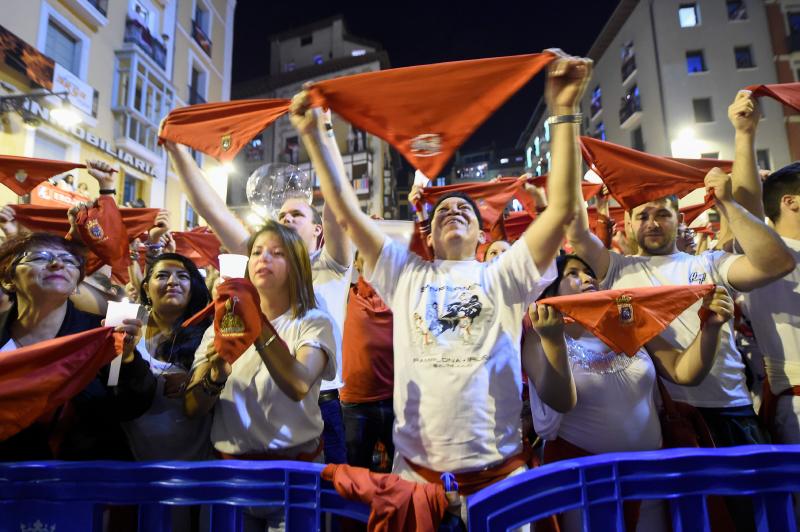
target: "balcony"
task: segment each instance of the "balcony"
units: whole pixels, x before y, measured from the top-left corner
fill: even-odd
[[[622,64],[621,71],[621,75],[623,83],[624,83],[636,72],[637,68],[635,57],[632,55],[625,60]]]
[[[192,36],[197,43],[210,58],[212,54],[212,43],[209,37],[200,26],[196,20],[192,20]]]
[[[163,43],[159,42],[149,31],[146,27],[136,20],[128,18],[126,24],[124,42],[135,44],[163,69],[166,67],[167,50]]]
[[[640,97],[638,87],[634,87],[621,101],[619,113],[620,125],[623,129],[629,129],[635,126],[639,119],[642,111]]]
[[[787,47],[789,52],[795,52],[800,51],[800,31],[792,31],[787,38]]]
[[[196,87],[190,86],[189,89],[189,103],[190,105],[207,103],[205,97],[201,95]]]
[[[91,28],[96,29],[106,25],[108,21],[107,16],[108,4],[108,0],[62,0],[70,9],[87,23]]]

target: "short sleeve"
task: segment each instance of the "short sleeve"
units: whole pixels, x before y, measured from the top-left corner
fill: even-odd
[[[336,360],[336,345],[334,337],[334,326],[332,318],[324,312],[317,310],[313,310],[308,312],[302,319],[298,337],[295,343],[291,348],[291,354],[295,357],[297,352],[301,347],[308,346],[322,350],[327,356],[327,363],[322,375],[322,380],[333,380],[336,376],[337,367]]]
[[[609,251],[609,265],[605,277],[600,281],[601,289],[611,289],[615,281],[619,278],[621,271],[624,266],[624,256],[614,251]]]
[[[510,295],[509,303],[517,302],[529,305],[555,280],[557,273],[555,261],[551,262],[547,269],[542,273],[538,270],[528,247],[524,239],[520,238],[513,244],[509,250],[487,266],[487,272],[490,276],[495,278],[502,288],[503,292]]]
[[[333,259],[327,251],[327,247],[323,245],[321,249],[314,258],[316,259],[312,261],[312,269],[323,269],[331,271],[340,276],[342,276],[347,272],[351,265],[341,265]]]
[[[206,329],[195,353],[195,356],[191,368],[190,373],[194,371],[200,364],[204,363],[207,359],[206,353],[207,353],[208,346],[212,344],[214,340],[214,329],[213,324]]]
[[[530,401],[530,405],[533,423],[536,434],[545,440],[553,440],[557,439],[560,426],[563,416],[564,415],[554,410],[547,405],[540,399],[532,381],[529,379]]]
[[[411,258],[411,253],[408,248],[399,244],[388,237],[386,237],[381,251],[373,269],[370,272],[365,266],[365,279],[375,290],[387,305],[391,308],[394,294],[400,274],[408,263]]]
[[[738,291],[730,285],[728,279],[728,273],[730,268],[736,260],[743,256],[722,251],[708,251],[703,254],[704,258],[708,261],[708,269],[715,284],[720,284],[726,288],[732,294]]]

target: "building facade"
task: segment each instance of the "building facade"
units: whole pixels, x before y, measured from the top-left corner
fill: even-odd
[[[794,2],[782,0],[767,0],[765,4],[778,83],[788,83],[800,81],[800,5]],[[800,114],[784,106],[783,111],[790,150],[792,160],[800,160]]]
[[[118,166],[117,201],[121,204],[142,200],[146,205],[170,210],[174,229],[183,229],[199,223],[170,167],[163,149],[156,144],[159,123],[172,108],[205,101],[229,100],[230,94],[235,0],[34,0],[23,2],[0,0],[0,12],[11,14],[0,21],[0,51],[5,59],[0,64],[0,96],[68,92],[71,106],[78,109],[82,119],[78,125],[67,126],[55,120],[50,111],[60,103],[51,96],[23,98],[22,108],[3,112],[0,133],[0,153],[75,161],[101,159]],[[88,184],[90,197],[97,193],[97,182],[81,170],[76,182]],[[0,202],[17,203],[17,197],[0,186]],[[197,156],[208,171],[218,166]],[[218,186],[223,195],[226,189],[223,175]]]
[[[270,75],[238,84],[233,89],[233,98],[289,98],[301,91],[305,83],[385,69],[389,66],[388,56],[379,44],[350,35],[346,30],[343,20],[340,15],[270,37]],[[397,217],[397,191],[394,176],[392,151],[386,142],[354,127],[334,114],[333,118],[334,130],[348,175],[351,180],[364,212],[390,218]],[[228,204],[246,218],[248,210],[245,183],[251,172],[266,163],[281,162],[293,164],[308,174],[314,181],[316,202],[320,201],[317,178],[303,146],[288,117],[282,117],[245,147],[234,162],[236,170],[229,183]]]
[[[681,0],[622,0],[587,54],[594,62],[593,76],[581,106],[584,117],[583,134],[659,155],[680,157],[733,159],[734,153],[734,132],[727,117],[727,109],[739,89],[753,84],[778,82],[766,6],[764,0],[700,0],[693,2]],[[765,170],[780,167],[791,161],[786,122],[781,106],[772,100],[762,99],[764,115],[758,131],[756,151],[759,166]],[[546,173],[549,161],[549,135],[545,122],[547,115],[542,102],[518,144],[528,154],[529,168]]]

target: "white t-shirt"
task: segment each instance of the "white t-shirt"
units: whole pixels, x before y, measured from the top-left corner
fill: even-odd
[[[215,406],[211,437],[214,447],[220,452],[234,454],[273,452],[307,443],[319,437],[324,427],[318,402],[320,380],[316,382],[306,396],[299,402],[289,398],[278,386],[253,345],[232,365],[232,371]],[[294,357],[302,346],[312,346],[323,350],[329,357],[322,377],[332,378],[336,374],[333,325],[331,317],[321,309],[311,309],[301,318],[292,318],[290,311],[270,321]],[[193,368],[206,361],[206,347],[214,341],[214,330],[212,326],[207,329],[196,353]]]
[[[794,385],[800,385],[800,262],[791,273],[770,284],[752,291],[744,295],[744,311],[750,320],[760,349],[764,357],[767,374],[773,393],[777,393]],[[796,261],[800,261],[800,241],[783,237],[783,240],[790,249]]]
[[[342,333],[346,311],[347,299],[350,287],[351,265],[344,266],[339,264],[328,254],[327,250],[324,246],[310,254],[313,286],[318,307],[327,312],[333,320],[334,325],[336,364],[336,375],[330,380],[323,380],[321,390],[332,390],[341,388],[344,384],[342,377]]]
[[[393,437],[396,450],[411,462],[439,471],[471,471],[493,465],[519,452],[521,445],[521,367],[520,344],[522,320],[527,307],[557,275],[554,262],[541,276],[522,238],[497,260],[485,264],[476,260],[427,262],[387,237],[373,272],[366,272],[367,280],[391,309],[394,317],[394,402],[395,420]]]
[[[546,440],[554,440],[559,437],[594,454],[614,452],[653,450],[661,448],[661,428],[654,400],[655,368],[647,352],[642,348],[632,357],[616,353],[598,338],[587,334],[577,339],[567,338],[568,356],[577,392],[577,405],[566,414],[558,413],[540,400],[531,382],[530,389],[531,412],[536,433]]]
[[[625,256],[612,252],[608,272],[602,283],[603,288],[610,289],[712,283],[723,286],[734,296],[736,291],[729,284],[727,276],[730,265],[741,256],[719,251],[708,251],[697,256],[680,252],[663,256]],[[745,381],[744,366],[741,355],[737,350],[730,322],[722,326],[720,345],[710,373],[698,386],[683,386],[665,382],[668,391],[674,400],[688,403],[698,407],[728,407],[745,406],[752,403]],[[678,349],[687,349],[700,331],[700,319],[698,313],[703,301],[697,301],[673,321],[660,336]]]
[[[184,399],[182,395],[178,397],[168,397],[164,395],[165,374],[181,374],[188,377],[187,371],[175,364],[159,360],[151,356],[147,349],[145,327],[137,348],[142,357],[150,366],[151,371],[157,380],[157,389],[151,406],[147,412],[140,417],[122,424],[134,456],[138,461],[159,460],[207,460],[212,458],[212,449],[209,437],[211,428],[212,415],[208,415],[196,418],[188,418],[184,412]]]

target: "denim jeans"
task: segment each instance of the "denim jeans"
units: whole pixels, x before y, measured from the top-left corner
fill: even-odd
[[[345,444],[345,437],[342,416],[342,410],[340,402],[338,399],[330,399],[319,403],[324,425],[322,437],[323,437],[325,463],[334,463],[338,464],[347,463],[347,454]]]
[[[347,447],[347,456],[349,465],[373,469],[373,452],[375,445],[378,441],[382,442],[390,459],[394,456],[394,449],[392,437],[392,429],[394,417],[392,398],[380,401],[361,403],[342,403],[342,409]]]

